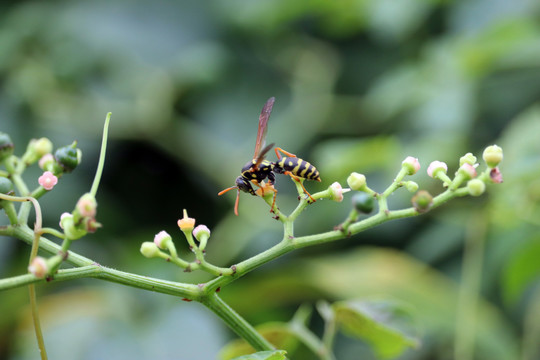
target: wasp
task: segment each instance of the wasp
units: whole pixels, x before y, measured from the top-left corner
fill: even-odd
[[[234,209],[235,215],[238,215],[238,208],[240,192],[241,191],[257,196],[257,195],[251,184],[258,186],[264,195],[264,187],[260,184],[267,179],[269,187],[273,188],[274,196],[271,211],[274,211],[275,202],[277,191],[274,187],[276,180],[275,173],[283,174],[291,176],[294,180],[300,183],[304,191],[310,198],[313,203],[315,200],[307,191],[303,185],[301,179],[321,181],[318,170],[308,162],[299,158],[295,155],[277,147],[275,151],[278,161],[272,162],[265,159],[265,155],[273,148],[274,143],[265,146],[266,137],[268,126],[268,121],[276,98],[272,97],[264,104],[260,116],[253,160],[245,164],[235,182],[235,186],[227,188],[218,193],[219,196],[233,189],[237,189],[237,196]]]

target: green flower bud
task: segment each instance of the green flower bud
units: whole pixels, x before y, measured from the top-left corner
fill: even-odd
[[[356,192],[352,198],[353,205],[356,209],[358,211],[362,213],[368,214],[372,212],[374,207],[374,197],[371,195],[364,192]]]
[[[483,153],[483,158],[486,163],[490,168],[494,168],[497,167],[502,160],[503,158],[503,152],[502,148],[496,145],[491,145],[486,148]]]
[[[79,149],[76,148],[77,142],[75,141],[70,145],[57,149],[55,153],[55,159],[58,164],[62,167],[64,172],[68,173],[74,170],[81,161],[82,153]]]
[[[7,194],[5,195],[10,195],[14,193],[13,183],[12,183],[10,179],[4,177],[0,177],[0,193]]]
[[[411,193],[415,193],[418,189],[419,187],[417,183],[413,181],[407,181],[405,184],[406,189]]]
[[[8,134],[1,132],[0,133],[0,162],[1,162],[13,154],[14,146],[14,145],[11,139]]]
[[[473,179],[469,181],[468,181],[467,185],[470,195],[475,196],[479,196],[483,194],[486,188],[486,186],[484,182],[478,179]]]
[[[472,153],[468,153],[466,154],[460,158],[460,163],[459,161],[460,167],[467,163],[467,164],[472,165],[474,166],[477,160],[477,159]]]
[[[357,173],[358,172],[354,172],[350,174],[350,175],[347,179],[347,183],[352,190],[363,191],[364,188],[365,190],[366,184],[366,179],[365,175]]]
[[[423,213],[428,211],[432,205],[433,201],[433,198],[430,193],[424,190],[420,190],[415,194],[411,200],[413,206],[418,212]]]
[[[146,257],[149,258],[157,257],[160,252],[160,251],[157,245],[153,242],[143,242],[140,249],[141,254]]]
[[[22,157],[22,161],[29,165],[34,163],[46,154],[52,152],[53,147],[52,142],[48,139],[43,137],[39,139],[31,139],[28,145],[25,153]]]

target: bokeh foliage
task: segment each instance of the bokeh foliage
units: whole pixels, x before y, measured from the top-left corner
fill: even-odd
[[[423,172],[431,160],[447,161],[453,174],[460,156],[470,151],[480,157],[483,147],[495,142],[506,151],[502,169],[505,182],[479,199],[461,199],[420,218],[395,222],[334,244],[303,250],[273,262],[223,291],[224,298],[251,322],[287,321],[302,302],[343,301],[375,295],[409,302],[423,331],[422,346],[403,355],[404,359],[448,359],[452,351],[464,240],[474,221],[483,221],[486,228],[481,293],[476,319],[476,356],[480,359],[515,359],[522,350],[533,360],[539,342],[540,216],[540,108],[540,4],[532,0],[501,1],[353,0],[331,1],[190,1],[175,2],[159,1],[23,1],[0,6],[0,130],[10,133],[20,156],[29,138],[47,136],[59,147],[77,139],[83,152],[83,165],[42,200],[47,226],[56,226],[61,213],[72,208],[77,198],[89,188],[96,164],[101,129],[106,112],[112,111],[111,141],[104,178],[98,194],[99,218],[104,230],[74,244],[73,249],[108,265],[139,273],[187,282],[205,282],[205,275],[180,273],[169,265],[141,258],[138,246],[163,228],[173,234],[183,207],[213,230],[207,257],[216,264],[227,265],[267,248],[280,239],[279,228],[260,199],[242,195],[239,218],[232,215],[233,195],[218,198],[215,193],[232,184],[242,165],[252,158],[259,110],[270,95],[276,97],[267,140],[308,160],[321,170],[322,184],[305,183],[313,191],[345,179],[351,171],[365,173],[373,190],[384,190],[407,155],[418,157],[424,167],[414,180],[434,194],[441,186]],[[200,306],[95,281],[39,286],[45,338],[54,358],[131,358],[213,358],[231,334]],[[0,357],[11,359],[35,358],[37,350],[29,327],[25,288],[0,294]],[[296,226],[298,235],[331,229],[347,214],[347,198],[343,204],[320,202],[309,207]],[[0,276],[23,274],[29,249],[12,239],[0,239]],[[367,349],[345,337],[338,339],[338,359],[375,356]],[[291,181],[278,176],[279,207],[291,210],[296,200]],[[393,206],[408,206],[408,193],[394,197]]]

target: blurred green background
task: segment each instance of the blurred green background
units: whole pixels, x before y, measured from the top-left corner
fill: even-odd
[[[281,229],[261,200],[243,193],[240,200],[240,217],[233,216],[234,193],[218,197],[217,192],[232,185],[242,166],[252,158],[259,112],[269,96],[277,97],[268,131],[268,141],[312,162],[321,171],[322,183],[305,183],[310,192],[321,190],[338,180],[343,186],[350,171],[365,173],[372,188],[380,192],[391,182],[406,155],[418,156],[423,168],[413,179],[435,195],[443,188],[424,173],[432,160],[448,161],[450,175],[457,169],[459,156],[471,151],[480,158],[483,149],[494,142],[504,148],[503,184],[491,187],[483,197],[459,199],[419,218],[396,221],[336,243],[297,251],[262,267],[222,291],[223,298],[252,323],[289,320],[299,304],[373,297],[392,298],[411,304],[423,346],[405,353],[401,359],[452,359],[457,335],[474,342],[474,359],[540,359],[540,208],[540,3],[533,0],[429,1],[425,0],[255,1],[22,1],[0,4],[0,130],[11,135],[21,156],[29,139],[48,136],[58,148],[78,139],[84,163],[41,200],[45,226],[57,226],[61,212],[71,211],[78,197],[89,189],[97,163],[101,132],[106,112],[113,112],[106,166],[98,196],[98,219],[105,226],[96,233],[72,244],[72,249],[105,265],[140,274],[194,283],[209,279],[201,273],[186,274],[171,265],[139,255],[139,244],[165,228],[187,252],[175,223],[183,209],[213,230],[206,256],[217,265],[230,266],[279,242]],[[51,359],[213,359],[233,335],[215,316],[198,304],[95,280],[38,285],[39,302],[46,344]],[[29,318],[27,290],[23,288],[0,293],[0,359],[35,359],[39,356]],[[347,197],[343,203],[320,201],[308,208],[295,226],[297,236],[326,231],[342,221],[351,206]],[[12,238],[0,240],[0,277],[25,274],[29,247]],[[337,359],[375,359],[367,346],[341,335],[336,342]],[[465,284],[473,288],[480,270],[479,306],[458,313],[459,288]],[[291,181],[278,174],[279,206],[286,212],[294,208],[297,199]],[[473,244],[471,275],[463,277],[464,243]],[[391,197],[391,208],[408,207],[410,195],[403,190]],[[26,172],[28,184],[37,185],[38,168]],[[312,326],[319,333],[323,320],[314,315]],[[300,348],[294,359],[313,358]]]

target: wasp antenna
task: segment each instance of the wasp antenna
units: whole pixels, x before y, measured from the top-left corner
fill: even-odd
[[[238,216],[238,208],[240,195],[240,191],[238,188],[237,193],[237,198],[236,198],[234,211],[236,216]]]
[[[218,193],[218,196],[220,196],[229,191],[233,189],[238,189],[237,186],[234,186],[227,188],[223,190]]]

